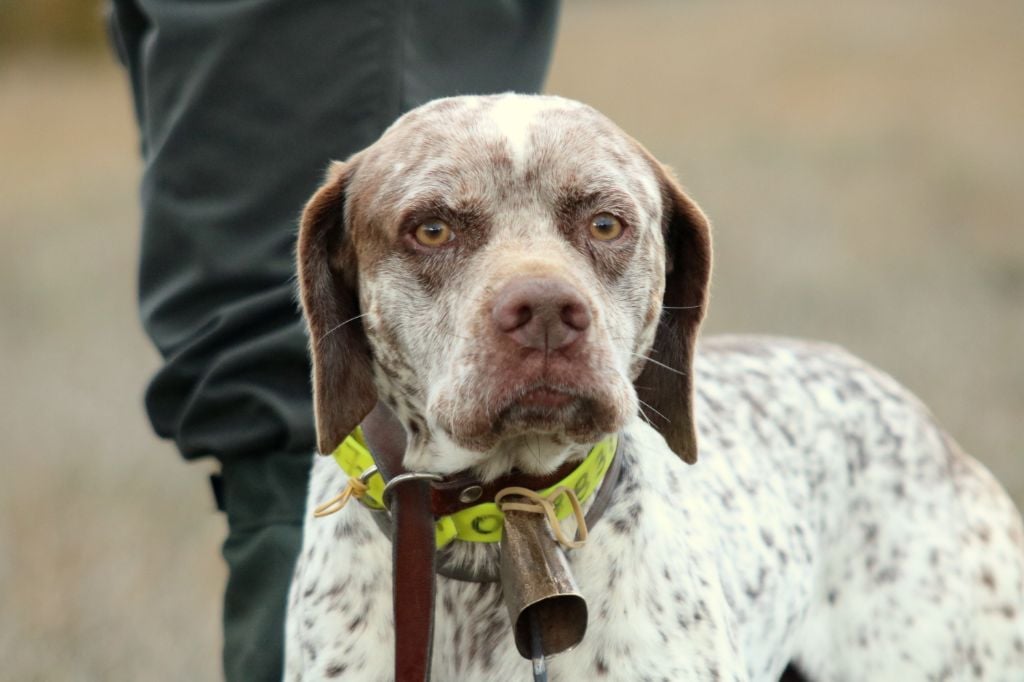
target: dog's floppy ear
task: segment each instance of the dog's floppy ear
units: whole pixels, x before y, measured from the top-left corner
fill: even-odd
[[[663,213],[662,223],[666,247],[666,281],[661,318],[650,355],[655,362],[648,362],[635,383],[640,397],[647,405],[642,408],[648,420],[658,429],[671,449],[687,463],[695,463],[697,456],[697,440],[693,409],[693,358],[698,329],[706,311],[711,265],[711,238],[708,220],[698,206],[688,197],[668,169],[648,155],[661,186]]]
[[[332,164],[326,180],[306,205],[302,216],[297,249],[297,266],[302,306],[309,326],[313,374],[314,404],[319,451],[324,454],[331,453],[374,407],[377,398],[372,376],[370,348],[360,319],[355,251],[346,232],[345,208],[347,186],[355,168],[355,162]]]

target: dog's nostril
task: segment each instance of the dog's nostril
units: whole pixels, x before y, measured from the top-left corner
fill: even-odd
[[[564,324],[577,331],[582,331],[589,327],[590,321],[590,314],[587,307],[578,302],[571,302],[564,305],[561,311],[561,319]]]
[[[498,329],[503,332],[511,332],[529,323],[534,315],[532,307],[527,303],[515,304],[514,302],[510,304],[496,306],[493,311],[493,316]]]

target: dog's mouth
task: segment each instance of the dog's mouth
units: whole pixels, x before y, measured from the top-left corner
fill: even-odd
[[[526,410],[554,410],[565,407],[579,398],[570,391],[546,385],[540,385],[528,389],[512,401],[507,409],[520,408]]]
[[[527,384],[509,387],[503,394],[496,397],[489,412],[495,416],[490,429],[496,432],[501,432],[510,428],[549,432],[563,430],[564,426],[576,420],[578,411],[592,408],[597,399],[582,388],[557,384],[546,380],[541,380]]]

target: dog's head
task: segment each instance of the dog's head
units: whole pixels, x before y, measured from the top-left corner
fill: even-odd
[[[691,362],[697,329],[705,311],[710,267],[710,235],[706,218],[660,163],[601,114],[585,105],[555,97],[502,95],[438,100],[405,114],[373,145],[331,169],[327,179],[305,208],[299,237],[298,264],[302,303],[310,327],[319,450],[329,453],[362,420],[380,398],[394,410],[408,431],[407,467],[445,473],[473,467],[486,476],[499,475],[514,466],[532,473],[548,472],[581,447],[618,430],[641,410],[684,461],[696,458]]]

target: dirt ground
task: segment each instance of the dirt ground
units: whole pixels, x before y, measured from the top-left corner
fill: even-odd
[[[1016,0],[819,3],[808,0],[694,2],[567,4],[548,90],[593,103],[670,163],[716,224],[716,266],[712,311],[705,333],[736,331],[808,336],[839,342],[891,373],[914,390],[965,447],[985,462],[1020,502],[1024,502],[1024,99],[1024,5]],[[0,487],[0,680],[214,680],[219,674],[222,519],[214,512],[206,481],[210,465],[184,465],[169,446],[152,437],[141,408],[142,387],[158,362],[134,318],[138,164],[126,83],[109,60],[37,53],[0,60]]]

